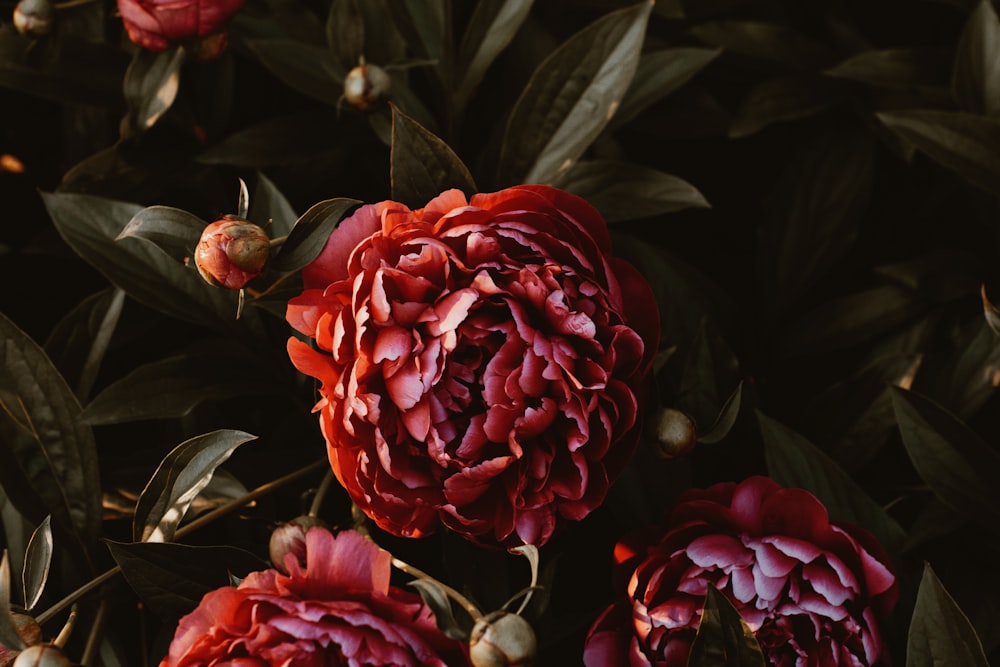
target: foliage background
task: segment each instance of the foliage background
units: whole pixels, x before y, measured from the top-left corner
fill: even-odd
[[[611,598],[611,547],[625,529],[652,522],[682,489],[762,473],[817,493],[835,517],[858,521],[876,533],[892,553],[904,590],[889,633],[896,663],[928,664],[950,630],[971,624],[995,664],[1000,643],[1000,486],[997,315],[988,298],[997,292],[1000,165],[1000,21],[990,1],[662,0],[652,7],[615,2],[314,2],[250,0],[230,25],[230,46],[218,60],[198,63],[179,55],[136,52],[109,6],[96,2],[61,10],[53,34],[29,41],[6,24],[0,28],[0,153],[17,157],[24,169],[0,171],[0,311],[5,317],[0,393],[11,413],[1,417],[4,539],[16,573],[31,528],[53,513],[56,557],[40,610],[115,562],[101,539],[131,543],[134,503],[164,456],[180,442],[219,429],[238,429],[259,437],[235,451],[195,514],[323,457],[308,380],[298,377],[284,355],[283,301],[295,291],[295,273],[235,319],[236,297],[204,285],[181,263],[183,239],[114,238],[143,206],[171,206],[206,222],[236,210],[239,178],[250,184],[250,219],[283,234],[315,203],[340,196],[370,202],[394,197],[417,207],[446,185],[490,192],[534,175],[589,198],[611,221],[617,253],[641,267],[657,292],[664,329],[654,400],[692,415],[702,440],[690,455],[665,460],[649,437],[604,507],[542,549],[548,604],[535,610],[543,664],[577,664],[587,626]],[[224,585],[226,568],[256,563],[227,549],[199,555],[200,574],[186,555],[171,559],[174,572],[150,550],[136,550],[132,566],[155,582],[192,581],[174,592],[105,588],[103,664],[131,664],[163,655],[177,616],[200,588]],[[380,544],[492,607],[501,604],[526,581],[522,561],[440,534],[417,543],[378,535]],[[597,124],[529,87],[583,159],[567,173],[529,168],[511,154],[562,161],[557,147],[540,148],[552,126],[514,112],[534,71],[561,82],[590,81],[600,66],[608,68],[592,99],[617,111]],[[190,536],[187,544],[223,545],[265,558],[270,529],[308,509],[319,471]],[[87,483],[31,442],[64,442],[74,432],[99,471],[103,511],[75,520],[57,491]],[[360,112],[340,101],[342,78],[363,52],[368,63],[391,67],[399,136],[393,141],[389,107]],[[463,87],[460,76],[479,15],[504,10],[525,12],[477,87]],[[914,605],[926,561],[956,603]],[[350,521],[347,497],[335,491],[324,500],[324,515],[333,525]],[[35,421],[53,429],[34,441],[15,422],[18,395]],[[909,629],[914,612],[931,640],[936,649],[917,653]],[[25,338],[44,346],[42,361],[23,366]],[[84,628],[99,619],[96,597],[81,609]],[[65,379],[78,404],[53,387],[52,368]],[[160,109],[156,95],[176,84],[176,98]]]

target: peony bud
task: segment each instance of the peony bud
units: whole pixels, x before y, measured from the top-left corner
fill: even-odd
[[[268,260],[270,249],[270,239],[262,228],[244,219],[229,214],[208,225],[203,232],[195,252],[195,263],[202,277],[212,285],[235,289],[240,289],[262,272]]]
[[[672,408],[661,408],[656,416],[653,433],[657,453],[663,458],[670,459],[682,456],[690,452],[697,443],[697,430],[694,422],[687,414]]]
[[[344,99],[352,106],[360,110],[364,110],[386,99],[391,87],[391,79],[384,69],[374,65],[362,63],[350,71],[344,81]]]
[[[498,610],[478,620],[473,628],[469,642],[471,663],[476,667],[528,667],[533,664],[537,648],[536,636],[530,624],[521,616]]]
[[[13,22],[18,32],[29,37],[39,37],[48,34],[51,29],[54,13],[53,6],[50,0],[20,0],[13,12]]]
[[[12,622],[24,644],[30,647],[41,642],[42,638],[42,631],[35,619],[25,613],[10,612]],[[6,647],[0,644],[0,667],[8,667],[12,664],[19,653],[19,651]]]
[[[14,662],[12,667],[70,667],[71,663],[60,650],[54,646],[46,644],[41,644],[29,647],[20,653]]]
[[[326,523],[316,517],[303,515],[279,526],[272,532],[269,543],[269,557],[275,569],[287,575],[288,571],[284,563],[286,554],[294,554],[302,566],[306,566],[306,534],[310,528],[318,526],[326,528]]]

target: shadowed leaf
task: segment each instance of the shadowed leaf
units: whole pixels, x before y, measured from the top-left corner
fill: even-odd
[[[467,168],[448,145],[401,111],[395,105],[391,105],[392,111],[391,181],[393,199],[414,208],[421,207],[447,189],[458,188],[468,196],[476,191],[476,186]]]
[[[123,138],[129,138],[151,128],[172,105],[179,91],[181,69],[185,56],[185,50],[178,45],[164,51],[154,52],[144,49],[137,49],[135,55],[124,76],[123,91],[128,107],[128,113],[121,121],[120,133]]]
[[[278,78],[291,88],[311,98],[336,106],[343,92],[343,84],[347,71],[334,57],[327,48],[320,46],[287,39],[266,39],[247,39],[247,46],[260,62]]]
[[[251,198],[247,218],[256,224],[266,229],[272,238],[288,235],[298,216],[286,198],[272,181],[262,173],[257,172],[257,183]]]
[[[23,650],[25,645],[12,620],[10,604],[11,578],[10,564],[7,549],[4,549],[0,561],[0,644],[15,650]]]
[[[957,45],[952,76],[952,91],[955,98],[963,109],[971,112],[992,115],[1000,114],[1000,19],[990,0],[980,0],[969,16]]]
[[[840,94],[836,87],[812,74],[773,79],[756,85],[744,97],[732,120],[729,132],[730,138],[739,138],[751,135],[772,124],[812,116],[826,109],[839,99]]]
[[[501,51],[508,46],[530,11],[534,0],[485,0],[477,3],[461,40],[457,62],[459,67],[463,68],[459,73],[459,82],[454,93],[460,107],[464,105],[464,101],[471,97],[489,67]]]
[[[467,641],[469,633],[460,626],[453,613],[450,600],[447,594],[437,581],[429,578],[411,580],[408,584],[416,589],[427,606],[432,611],[438,628],[446,636],[459,641]]]
[[[969,620],[936,576],[929,564],[925,564],[908,632],[906,658],[906,667],[988,667],[988,663],[978,636]]]
[[[344,217],[363,202],[359,200],[344,198],[324,200],[314,205],[297,220],[273,260],[272,265],[278,271],[295,271],[302,268],[314,260],[322,250],[330,234]]]
[[[757,21],[722,20],[703,23],[690,29],[692,35],[715,47],[721,47],[728,53],[749,57],[782,65],[791,70],[810,70],[828,63],[832,55],[826,47],[804,34],[784,25]]]
[[[46,516],[42,523],[33,532],[27,546],[22,577],[22,581],[25,609],[31,611],[40,599],[48,579],[53,551],[53,540],[51,528],[51,516]]]
[[[152,242],[176,260],[181,261],[192,255],[207,224],[204,220],[186,211],[166,206],[152,206],[143,209],[136,213],[115,239],[117,241],[129,237],[142,238]]]
[[[363,55],[365,44],[365,27],[358,0],[332,0],[325,25],[327,42],[338,63],[347,71],[358,65],[359,57]]]
[[[757,640],[750,628],[727,597],[710,584],[707,589],[700,623],[697,634],[691,646],[688,663],[689,667],[764,667],[766,663]]]

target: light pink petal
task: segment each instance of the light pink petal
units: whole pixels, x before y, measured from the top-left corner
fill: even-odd
[[[713,534],[696,538],[689,546],[686,551],[689,558],[696,564],[702,567],[715,567],[727,569],[733,566],[744,567],[751,563],[753,559],[753,552],[748,549],[737,539],[729,535]]]

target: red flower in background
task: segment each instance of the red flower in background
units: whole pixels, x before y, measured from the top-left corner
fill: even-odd
[[[172,44],[202,39],[212,35],[225,34],[224,25],[242,6],[245,0],[118,0],[117,5],[129,38],[138,45],[152,51],[162,51]]]
[[[482,544],[544,544],[560,519],[580,520],[598,506],[635,446],[641,394],[659,336],[658,312],[651,288],[632,266],[612,256],[607,225],[593,207],[573,195],[546,186],[520,186],[467,199],[456,189],[444,193],[417,211],[392,201],[361,207],[332,233],[319,257],[303,271],[305,293],[289,302],[287,318],[294,328],[315,341],[316,349],[293,337],[287,347],[296,368],[322,381],[318,411],[333,470],[356,504],[384,529],[404,537],[428,535],[440,523]]]
[[[293,553],[285,557],[286,576],[273,569],[251,573],[237,586],[210,591],[193,612],[181,619],[168,653],[160,667],[194,667],[208,665],[300,665],[341,664],[446,667],[469,665],[465,644],[445,637],[437,628],[434,617],[417,594],[390,586],[391,555],[351,530],[335,535],[323,528],[311,528],[306,536],[306,567],[302,567]]]
[[[821,667],[887,665],[876,620],[889,612],[897,597],[897,586],[885,554],[869,533],[856,526],[830,521],[822,503],[805,490],[782,488],[767,477],[753,477],[739,484],[725,483],[683,494],[675,504],[663,529],[636,532],[620,542],[614,552],[624,598],[607,609],[592,626],[585,645],[585,664],[589,667],[686,666],[708,586],[714,586],[730,599],[753,630],[769,663],[779,667]]]

